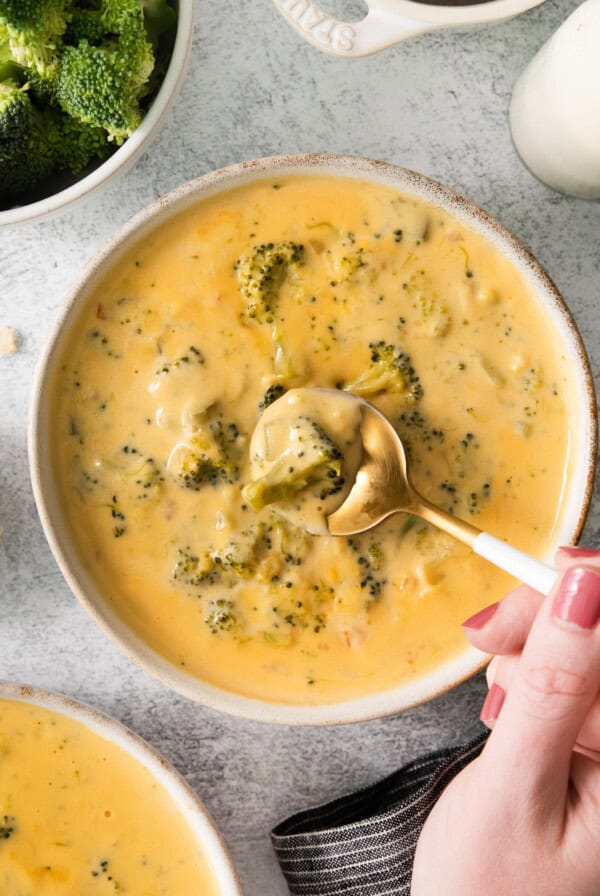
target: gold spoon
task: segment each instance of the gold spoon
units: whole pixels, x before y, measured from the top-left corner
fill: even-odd
[[[361,398],[355,397],[361,406],[361,424],[360,433],[363,449],[363,456],[351,490],[339,508],[326,518],[329,534],[336,536],[347,536],[367,531],[395,513],[404,512],[418,516],[471,547],[474,552],[544,594],[548,594],[559,576],[556,570],[468,523],[444,511],[427,500],[416,491],[410,479],[404,445],[389,420],[371,404]]]

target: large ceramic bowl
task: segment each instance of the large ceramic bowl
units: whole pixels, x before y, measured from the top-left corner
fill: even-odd
[[[212,874],[221,896],[243,896],[236,874],[221,837],[202,802],[177,771],[148,744],[115,720],[86,705],[65,696],[38,688],[0,680],[0,699],[13,700],[35,705],[75,720],[94,733],[121,749],[146,769],[166,792],[192,832]]]
[[[441,207],[487,238],[519,270],[563,349],[573,373],[574,389],[569,402],[573,435],[571,477],[551,547],[576,542],[583,525],[592,490],[596,443],[596,414],[592,379],[584,348],[572,319],[555,286],[526,249],[496,221],[462,197],[422,175],[387,164],[354,157],[331,155],[305,155],[262,159],[210,173],[169,193],[138,214],[98,255],[71,294],[41,362],[34,389],[30,423],[30,464],[35,495],[44,530],[58,563],[71,588],[100,626],[136,661],[170,687],[195,700],[227,712],[264,721],[291,724],[326,724],[351,722],[393,713],[438,695],[474,673],[483,664],[484,656],[467,645],[462,653],[415,680],[386,691],[334,704],[310,707],[268,703],[227,692],[194,677],[157,654],[123,623],[82,564],[63,515],[51,464],[50,423],[53,378],[65,344],[89,295],[107,271],[137,240],[194,203],[225,190],[274,175],[312,173],[357,178],[388,186]]]
[[[26,204],[0,210],[0,226],[28,222],[45,218],[86,198],[104,185],[111,179],[127,170],[149,146],[160,130],[183,82],[191,45],[194,21],[193,3],[189,0],[178,0],[178,19],[174,45],[168,68],[158,92],[139,126],[123,145],[104,161],[91,166],[89,171],[78,177],[62,174],[52,177],[39,188],[39,198]]]

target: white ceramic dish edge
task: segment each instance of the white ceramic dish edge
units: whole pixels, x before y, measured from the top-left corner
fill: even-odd
[[[486,657],[474,648],[466,648],[464,652],[423,677],[384,692],[344,702],[311,707],[267,703],[224,691],[183,672],[152,650],[127,627],[111,609],[76,556],[59,510],[59,499],[53,483],[48,447],[49,374],[60,352],[69,317],[85,299],[99,278],[133,243],[164,220],[189,205],[225,189],[277,175],[311,173],[361,178],[383,183],[443,207],[491,240],[517,266],[540,300],[559,333],[578,372],[575,387],[580,416],[580,444],[575,447],[576,459],[570,484],[570,493],[557,524],[552,546],[574,543],[582,530],[593,486],[597,436],[596,404],[591,373],[585,350],[572,318],[557,289],[529,252],[501,225],[467,199],[423,175],[385,163],[357,157],[328,154],[270,157],[214,171],[174,190],[141,211],[114,236],[88,267],[74,288],[38,366],[30,408],[29,451],[32,484],[43,528],[55,557],[71,589],[101,627],[135,661],[168,686],[194,700],[231,714],[264,722],[297,725],[343,724],[389,715],[437,696],[469,677],[485,663]]]
[[[180,0],[176,35],[171,58],[165,77],[158,92],[140,125],[128,140],[107,159],[91,172],[68,187],[40,200],[21,206],[0,211],[0,226],[29,223],[50,217],[94,193],[112,177],[127,171],[158,135],[165,119],[173,104],[183,81],[189,57],[194,27],[194,0]]]
[[[36,687],[0,680],[0,698],[27,703],[55,712],[81,723],[90,730],[122,749],[146,768],[167,792],[190,827],[203,848],[207,863],[219,888],[219,896],[242,896],[242,891],[235,871],[222,838],[204,805],[182,776],[148,743],[119,722],[88,705],[58,693]]]

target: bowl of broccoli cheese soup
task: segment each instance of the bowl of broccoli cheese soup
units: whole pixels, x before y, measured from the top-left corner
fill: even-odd
[[[220,837],[200,800],[184,781],[153,749],[117,722],[71,699],[35,688],[0,681],[0,880],[3,896],[18,896],[32,892],[56,896],[75,896],[111,893],[152,894],[202,894],[206,896],[242,896],[238,881]]]
[[[348,455],[353,420],[334,417],[333,405],[303,406],[293,429],[293,462],[271,474],[281,433],[270,405],[305,388],[333,389],[368,400],[388,417],[405,443],[415,486],[427,499],[539,558],[551,559],[556,546],[577,540],[589,504],[595,454],[595,404],[588,362],[578,332],[558,291],[528,252],[492,218],[450,190],[414,172],[356,157],[310,155],[259,160],[209,174],[167,195],[139,214],[98,256],[71,295],[40,366],[31,414],[30,458],[36,500],[48,541],[71,588],[100,625],[140,664],[182,694],[225,711],[266,721],[299,724],[347,722],[387,714],[430,698],[475,672],[484,659],[464,641],[459,623],[514,587],[512,579],[431,526],[406,514],[392,517],[371,531],[348,539],[307,531],[283,505],[308,493],[325,508],[346,492],[359,460]],[[260,419],[265,436],[258,448],[250,442]]]

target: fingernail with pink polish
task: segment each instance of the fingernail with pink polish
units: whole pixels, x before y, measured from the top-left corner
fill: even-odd
[[[483,627],[495,613],[500,603],[497,602],[492,604],[470,617],[464,622],[462,623],[462,627],[464,627],[477,630]]]
[[[506,694],[503,688],[493,682],[490,688],[481,710],[480,716],[480,720],[485,723],[495,722],[498,717],[505,699]]]
[[[595,550],[591,549],[574,546],[561,546],[559,549],[560,552],[568,556],[576,559],[579,558],[583,559],[586,558],[599,557],[599,552]]]
[[[551,613],[555,619],[581,629],[590,630],[597,624],[600,618],[600,575],[583,567],[572,567],[564,573],[553,601]]]

